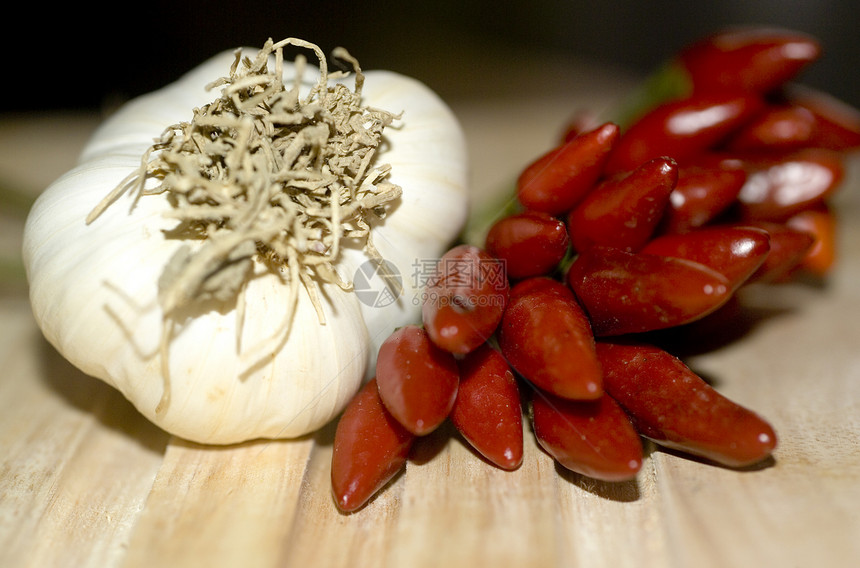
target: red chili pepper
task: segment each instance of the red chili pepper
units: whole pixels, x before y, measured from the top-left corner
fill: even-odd
[[[680,450],[732,467],[744,467],[760,462],[770,456],[777,443],[776,434],[770,425],[758,415],[730,400],[711,387],[678,358],[659,348],[649,345],[600,342],[596,348],[604,370],[607,392],[627,411],[639,433],[661,445]]]
[[[554,215],[564,214],[577,204],[592,187],[601,175],[609,155],[619,136],[619,127],[612,123],[607,123],[595,129],[581,134],[548,152],[524,169],[517,181],[517,194],[519,202],[527,209],[545,212]]]
[[[608,174],[632,170],[649,160],[663,156],[670,156],[682,165],[691,159],[714,147],[742,125],[746,123],[762,109],[764,103],[758,96],[744,93],[720,91],[704,93],[669,101],[649,111],[630,126],[621,136],[613,149],[605,169]]]
[[[563,398],[576,399],[596,399],[602,394],[601,371],[594,354],[594,339],[587,317],[569,289],[560,282],[546,277],[539,277],[522,281],[513,287],[509,303],[498,331],[498,340],[502,353],[516,372],[540,388]]]
[[[486,240],[486,249],[489,254],[501,260],[510,279],[519,280],[530,277],[547,275],[553,272],[566,254],[569,246],[569,236],[564,223],[551,215],[535,211],[525,211],[501,219],[490,228]]]
[[[799,262],[799,267],[813,275],[820,277],[826,276],[832,269],[836,261],[837,228],[835,215],[828,207],[822,206],[817,208],[800,212],[787,220],[786,225],[790,228],[810,234],[814,237],[814,243],[808,251]]]
[[[730,226],[708,226],[685,233],[660,236],[652,240],[642,249],[642,253],[681,258],[705,265],[724,275],[735,290],[747,281],[763,263],[770,251],[769,236],[765,230],[752,227]]]
[[[458,391],[459,372],[453,355],[437,347],[422,328],[414,325],[408,325],[394,331],[381,345],[377,356],[376,379],[381,399],[388,410],[407,430],[416,435],[426,435],[439,426],[448,416],[454,403]]]
[[[822,202],[833,194],[839,186],[844,176],[844,167],[841,155],[827,149],[808,148],[778,156],[745,156],[743,160],[748,169],[747,179],[738,196],[741,216],[744,220],[756,220],[783,221],[795,214]]]
[[[404,468],[415,437],[390,415],[380,400],[376,380],[372,379],[362,387],[349,403],[338,423],[334,439],[331,468],[331,481],[334,498],[339,509],[345,512],[355,511],[361,507],[399,472]]]
[[[830,149],[838,151],[848,151],[860,148],[860,110],[849,105],[826,93],[807,87],[801,87],[794,85],[791,89],[787,89],[786,98],[792,104],[810,111],[816,119],[816,125],[810,142],[811,146]]]
[[[479,346],[493,334],[501,319],[510,292],[504,264],[480,248],[470,245],[458,245],[446,252],[439,260],[435,273],[430,277],[424,291],[422,313],[424,326],[432,341],[438,346],[452,353],[464,354]]]
[[[679,53],[678,61],[687,72],[695,91],[710,92],[721,90],[741,90],[758,93],[767,93],[782,85],[795,76],[807,65],[819,58],[822,51],[818,41],[807,35],[796,31],[763,27],[729,29],[704,38],[688,46]]]
[[[798,266],[814,244],[814,237],[805,231],[800,231],[781,223],[762,221],[756,221],[742,224],[765,230],[769,234],[770,251],[762,264],[750,278],[750,281],[763,282],[775,282],[784,279],[792,270]]]
[[[657,330],[684,324],[701,318],[717,309],[731,297],[733,285],[724,275],[704,265],[683,259],[638,253],[632,253],[608,247],[593,247],[582,252],[572,264],[567,275],[568,284],[587,313],[596,336],[617,335]]]
[[[637,251],[648,241],[666,210],[671,193],[678,179],[678,167],[674,160],[664,157],[648,161],[631,172],[613,177],[598,184],[568,215],[568,229],[573,247],[578,252],[595,245],[610,246],[630,251]]]
[[[570,470],[597,479],[614,482],[633,479],[641,468],[643,455],[641,439],[624,410],[610,397],[605,394],[595,401],[577,401],[567,400],[537,391],[532,398],[532,418],[535,437],[542,448],[560,464]]]
[[[733,167],[727,160],[721,164],[696,164],[679,167],[678,181],[670,197],[669,204],[657,231],[668,233],[680,233],[700,227],[711,221],[730,207],[735,201],[746,179],[746,173],[739,163]]]
[[[487,343],[458,360],[460,372],[460,385],[456,401],[450,415],[451,421],[471,446],[492,463],[505,470],[516,470],[523,461],[523,430],[521,400],[517,382],[507,362],[502,355]]]
[[[816,118],[809,110],[798,106],[782,105],[772,105],[750,123],[743,126],[729,138],[725,145],[726,150],[740,152],[771,151],[779,150],[783,151],[794,150],[811,145],[816,127]]]

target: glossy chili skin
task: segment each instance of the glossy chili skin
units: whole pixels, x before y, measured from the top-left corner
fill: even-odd
[[[594,339],[588,319],[571,292],[563,283],[543,276],[521,281],[513,287],[509,303],[498,331],[498,341],[503,354],[513,369],[539,388],[564,398],[577,399],[596,399],[602,394],[601,370],[594,353]]]
[[[744,467],[758,463],[770,456],[777,444],[776,434],[770,424],[758,415],[723,396],[687,367],[680,359],[657,347],[645,344],[600,342],[596,346],[604,372],[607,391],[630,415],[638,432],[659,444],[693,454],[730,467]]]
[[[741,219],[752,220],[783,221],[795,214],[822,203],[834,194],[844,178],[844,165],[842,155],[829,150],[817,148],[805,148],[798,151],[775,155],[746,155],[740,157],[748,171],[747,179],[738,196]]]
[[[792,30],[761,26],[755,27],[739,27],[715,33],[689,45],[678,54],[677,61],[687,73],[694,91],[740,90],[758,93],[767,93],[782,85],[794,77],[805,67],[820,57],[822,47],[814,37]]]
[[[372,379],[362,387],[347,406],[337,425],[333,446],[331,470],[331,480],[333,495],[338,508],[344,512],[351,512],[360,508],[398,473],[404,468],[415,437],[390,415],[380,400],[376,380]]]
[[[485,344],[458,360],[460,372],[460,385],[456,401],[450,415],[451,421],[470,445],[490,462],[503,470],[516,470],[523,462],[523,418],[519,386],[505,358],[489,344]]]
[[[810,110],[797,106],[781,104],[782,105],[770,105],[750,122],[732,134],[728,140],[723,145],[725,149],[732,152],[789,151],[812,145],[817,123],[816,118]]]
[[[464,244],[456,246],[446,252],[439,260],[436,271],[428,280],[423,294],[422,315],[424,326],[432,341],[441,348],[452,353],[464,354],[479,346],[491,336],[500,322],[510,291],[510,287],[504,263],[500,261],[479,247]]]
[[[764,103],[759,96],[740,92],[718,91],[691,95],[685,98],[670,100],[649,111],[632,124],[619,138],[606,165],[606,173],[611,174],[632,170],[651,159],[668,156],[683,164],[715,146],[742,125],[752,119],[763,107]]]
[[[670,233],[680,233],[705,225],[730,208],[735,201],[746,180],[746,171],[738,161],[732,162],[714,159],[695,162],[679,168],[677,183],[670,196],[669,202],[657,232]]]
[[[568,231],[573,248],[580,251],[595,245],[610,246],[630,251],[637,251],[648,241],[662,217],[678,178],[678,165],[672,158],[662,157],[648,161],[632,171],[601,182],[570,212],[567,218]]]
[[[732,285],[725,276],[707,266],[683,259],[640,253],[632,253],[609,247],[593,247],[579,254],[567,272],[567,282],[588,314],[595,336],[619,335],[663,329],[695,321],[719,308],[731,297]]]
[[[414,325],[408,325],[395,330],[382,344],[378,353],[376,369],[376,380],[381,400],[387,409],[407,430],[416,435],[426,435],[435,429],[448,417],[457,395],[459,376],[456,360],[452,354],[437,347],[421,327]]]
[[[641,468],[643,457],[641,439],[624,410],[610,397],[605,394],[595,401],[574,401],[552,396],[546,393],[536,392],[532,397],[532,418],[535,437],[542,448],[560,464],[567,469],[595,479],[616,482],[633,479]]]
[[[798,264],[801,269],[817,277],[823,277],[830,273],[836,263],[837,255],[837,221],[835,213],[826,204],[818,207],[807,209],[793,216],[786,221],[786,225],[792,229],[810,234],[814,238],[814,242]]]
[[[766,231],[769,235],[770,251],[761,265],[751,277],[750,281],[765,283],[770,282],[777,282],[783,279],[801,263],[813,246],[815,241],[814,237],[807,232],[790,227],[784,223],[760,221],[742,223],[743,226],[752,226]]]
[[[551,274],[567,253],[569,245],[569,236],[564,222],[549,214],[536,211],[525,211],[502,218],[491,227],[487,235],[485,249],[491,255],[503,261],[508,278],[514,280],[521,280],[526,278]]]
[[[760,228],[728,225],[720,226],[714,225],[679,234],[664,235],[651,240],[642,250],[643,253],[686,259],[709,267],[725,276],[734,290],[746,282],[764,262],[770,251],[770,240],[768,232]]]
[[[610,153],[619,137],[620,129],[615,123],[606,123],[596,128],[580,134],[543,155],[524,169],[517,179],[517,198],[524,208],[556,215],[565,214],[581,200],[601,176]]]
[[[860,111],[828,94],[813,88],[793,86],[791,89],[784,89],[785,98],[789,104],[802,108],[812,113],[816,122],[809,146],[830,149],[836,151],[850,151],[860,148]]]

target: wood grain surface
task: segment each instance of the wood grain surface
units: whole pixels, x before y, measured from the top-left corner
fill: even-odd
[[[860,294],[860,176],[854,163],[839,199],[841,264],[824,286],[798,283],[744,291],[747,318],[742,332],[710,350],[690,354],[688,362],[728,396],[768,417],[781,440],[773,461],[748,471],[726,470],[651,446],[637,481],[617,484],[598,482],[561,470],[537,447],[527,426],[524,466],[514,472],[499,471],[477,457],[447,426],[419,442],[404,472],[365,508],[349,516],[338,513],[330,495],[329,478],[333,425],[300,440],[254,442],[228,447],[203,447],[171,437],[147,422],[113,389],[73,368],[43,340],[32,318],[23,284],[5,282],[0,302],[0,566],[7,567],[330,567],[525,567],[846,567],[860,565]],[[466,131],[472,156],[474,188],[479,197],[504,190],[517,171],[556,139],[562,120],[582,106],[601,106],[626,83],[603,80],[577,87],[535,90],[528,75],[494,97],[464,95],[450,100]],[[35,194],[69,166],[100,117],[74,114],[0,117],[0,176]],[[2,258],[14,256],[20,246],[21,220],[8,208],[2,217]]]

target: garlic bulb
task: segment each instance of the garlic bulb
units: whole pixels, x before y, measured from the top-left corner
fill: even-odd
[[[362,72],[353,59],[354,73],[330,73],[317,47],[294,39],[273,44],[270,40],[255,58],[239,58],[234,51],[218,55],[161,90],[128,102],[102,125],[84,149],[78,165],[51,185],[38,199],[27,220],[23,251],[34,315],[46,339],[75,366],[119,389],[149,420],[178,437],[202,443],[233,443],[256,438],[290,438],[310,433],[335,417],[373,369],[377,347],[394,328],[418,319],[421,262],[439,257],[464,225],[467,210],[465,141],[455,116],[439,97],[418,81],[387,71]],[[223,157],[174,155],[172,168],[215,168],[231,178],[204,191],[184,176],[162,170],[178,134],[170,125],[187,125],[194,109],[208,108],[220,87],[226,106],[244,96],[250,115],[281,113],[264,126],[238,122],[224,139],[202,138],[193,144],[228,153],[249,142],[248,136],[267,137],[273,121],[304,121],[309,130],[288,140],[295,146],[308,142],[290,157],[298,164],[281,185],[292,188],[274,194],[266,184],[256,194],[245,188],[238,201],[255,215],[236,209],[237,184],[255,184],[261,153],[275,166],[284,161],[282,143],[268,139],[257,153]],[[352,125],[351,138],[329,141],[344,159],[354,159],[352,147],[365,144],[365,151],[344,169],[364,172],[358,188],[334,174],[335,167],[308,140],[330,136],[335,126],[317,122],[335,111],[320,109],[320,100],[348,88],[365,106],[334,118]],[[318,69],[299,59],[293,64],[282,61],[282,49],[287,43],[311,48],[321,61]],[[366,288],[380,285],[380,266],[396,285],[375,301]],[[364,130],[378,116],[390,116],[375,147]],[[285,109],[273,106],[283,99],[291,100]]]

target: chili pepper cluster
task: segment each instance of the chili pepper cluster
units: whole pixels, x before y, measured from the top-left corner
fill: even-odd
[[[335,432],[331,481],[337,506],[344,511],[357,510],[405,466],[412,443],[449,419],[467,442],[490,463],[507,470],[519,468],[523,458],[523,421],[528,419],[539,446],[565,468],[598,479],[618,482],[634,478],[644,462],[642,438],[729,467],[744,467],[767,459],[777,445],[777,434],[764,418],[721,395],[680,359],[652,340],[652,332],[689,325],[723,308],[739,288],[753,282],[777,284],[803,272],[823,278],[834,263],[835,222],[828,201],[843,180],[845,154],[860,146],[860,122],[857,113],[823,94],[789,84],[821,52],[816,40],[788,30],[728,30],[686,47],[672,63],[687,79],[686,91],[649,107],[624,129],[614,122],[570,124],[558,145],[525,168],[517,180],[517,210],[498,220],[489,230],[483,247],[465,244],[453,247],[439,260],[439,274],[427,284],[421,324],[396,329],[379,349],[375,378],[366,384],[347,407]],[[503,279],[489,278],[479,269],[464,277],[462,267],[495,264],[504,267]]]

